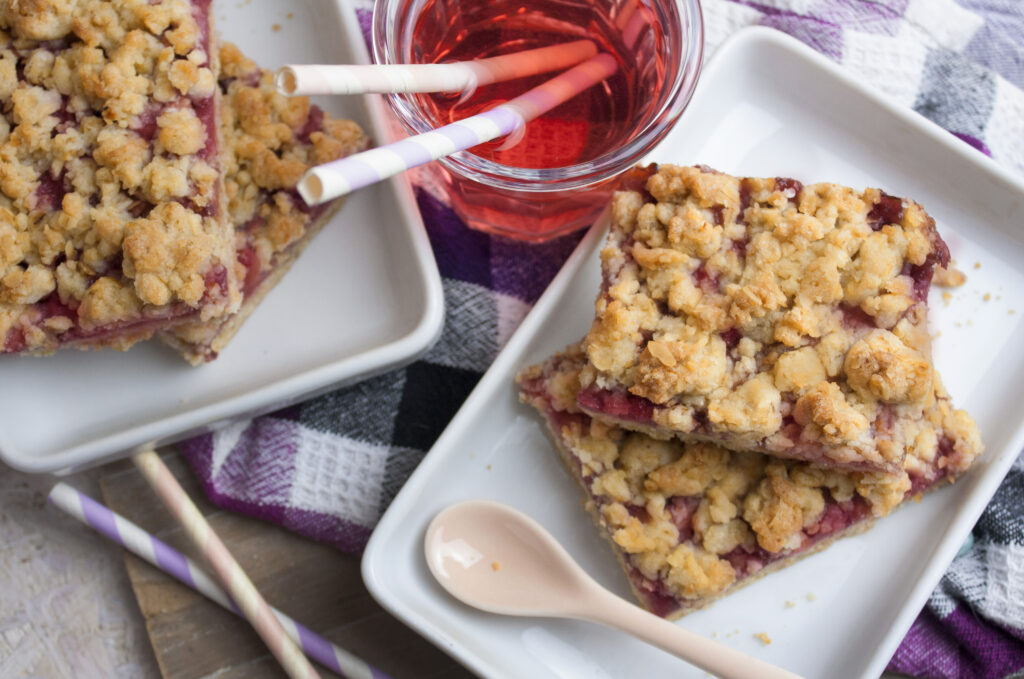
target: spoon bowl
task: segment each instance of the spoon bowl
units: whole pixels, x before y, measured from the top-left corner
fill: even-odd
[[[797,675],[709,640],[628,603],[602,587],[586,574],[567,552],[540,524],[516,509],[493,501],[469,500],[451,506],[439,513],[428,526],[424,545],[428,568],[444,589],[463,603],[488,612],[518,616],[575,618],[605,624],[631,634],[724,679],[800,679]]]
[[[509,615],[545,617],[566,617],[566,610],[578,610],[581,597],[594,594],[599,587],[578,565],[560,544],[536,521],[509,506],[490,501],[472,500],[454,505],[439,513],[427,528],[426,549],[428,568],[441,585],[453,596],[464,603],[488,612]]]

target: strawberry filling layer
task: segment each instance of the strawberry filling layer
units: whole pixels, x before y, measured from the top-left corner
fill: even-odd
[[[62,345],[95,344],[121,336],[134,336],[140,333],[159,330],[193,317],[196,313],[195,309],[181,302],[157,309],[144,309],[140,316],[101,326],[83,328],[79,323],[77,306],[73,307],[61,300],[58,292],[53,292],[24,313],[22,320],[29,326],[38,326],[53,318],[68,318],[72,324],[69,329],[57,335],[57,341]],[[227,272],[224,266],[217,264],[204,276],[205,288],[203,302],[224,297],[227,289]],[[0,353],[16,353],[27,349],[27,340],[24,327],[14,327],[7,332]]]
[[[732,588],[776,562],[802,554],[824,540],[840,534],[872,517],[871,505],[863,498],[857,495],[843,502],[836,501],[824,488],[825,508],[813,522],[801,530],[799,547],[774,553],[757,546],[750,548],[741,546],[721,556],[732,565],[736,578]],[[562,448],[568,452],[576,473],[590,499],[599,508],[609,502],[609,498],[591,493],[592,475],[584,475],[582,461],[564,435],[570,426],[585,432],[589,429],[590,418],[584,414],[566,412],[555,408],[553,396],[547,391],[546,380],[542,377],[522,382],[520,386],[524,394],[541,399],[545,405],[544,414],[552,431],[558,436]],[[627,574],[637,592],[643,597],[645,606],[655,614],[664,617],[685,608],[693,607],[695,603],[675,595],[665,582],[645,576],[633,561],[633,555],[623,553]],[[694,520],[703,495],[675,496],[666,499],[666,508],[678,532],[678,544],[689,543],[700,547]],[[934,486],[948,476],[944,469],[949,465],[934,465],[921,474],[911,474],[911,488],[905,497],[911,497]],[[952,440],[943,436],[940,440],[937,460],[954,456]],[[627,509],[632,516],[645,523],[652,520],[643,506],[627,504]],[[621,410],[628,410],[629,398],[616,401]],[[586,400],[581,393],[579,401]]]
[[[675,432],[660,426],[655,421],[654,416],[662,407],[644,398],[630,393],[623,389],[603,389],[589,386],[578,393],[577,405],[586,412],[602,418],[622,423],[643,425],[663,432],[671,437]],[[791,416],[785,416],[780,431],[793,444],[785,449],[785,457],[813,462],[822,461],[829,465],[829,460],[822,452],[821,443],[808,436],[808,430]],[[686,433],[701,439],[725,443],[727,435],[714,429],[707,419],[706,411],[700,409],[694,413],[695,427]],[[891,407],[882,405],[872,427],[874,437],[888,438],[896,421]],[[844,462],[844,468],[851,470],[878,471],[879,465],[870,463]],[[887,467],[895,470],[897,465],[893,463]]]

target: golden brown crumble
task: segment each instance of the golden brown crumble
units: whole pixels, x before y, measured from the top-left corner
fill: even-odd
[[[833,382],[821,381],[797,399],[793,409],[794,419],[801,425],[818,427],[825,442],[832,443],[857,440],[868,434],[869,422],[865,415],[849,404],[838,386]]]
[[[575,400],[586,357],[580,345],[575,345],[543,364],[528,368],[518,377],[522,399],[546,414],[562,450],[568,453],[599,512],[601,523],[616,545],[646,578],[663,584],[680,600],[701,600],[720,594],[742,576],[726,556],[739,549],[751,554],[759,548],[779,556],[805,551],[817,532],[827,506],[840,504],[846,512],[860,506],[858,519],[884,516],[910,496],[912,478],[924,479],[922,487],[932,486],[944,478],[950,481],[966,470],[983,449],[975,422],[964,412],[952,409],[949,398],[937,379],[931,385],[924,417],[908,425],[911,444],[901,472],[894,475],[869,472],[850,472],[766,456],[755,452],[732,451],[709,443],[656,439],[581,415]],[[681,501],[691,508],[686,516],[692,536],[679,534],[681,525],[672,508]]]
[[[262,70],[230,43],[223,43],[220,54],[223,74],[232,78],[224,94],[223,115],[228,160],[225,170],[225,180],[232,220],[240,226],[258,216],[270,222],[293,213],[294,201],[287,194],[276,193],[273,201],[267,201],[267,192],[275,193],[282,189],[291,190],[309,167],[349,154],[364,147],[367,140],[360,127],[354,121],[333,119],[325,115],[320,126],[305,139],[298,134],[307,124],[312,111],[307,97],[281,97],[273,86],[273,73]],[[278,223],[267,236],[270,251],[283,250],[294,238],[296,226]]]
[[[334,119],[310,105],[307,97],[283,97],[277,93],[271,72],[262,70],[232,43],[222,43],[219,54],[223,90],[221,113],[225,193],[230,217],[236,228],[236,249],[251,271],[239,268],[239,276],[249,281],[262,278],[294,256],[294,246],[309,238],[320,213],[304,206],[294,189],[301,176],[312,166],[363,150],[368,140],[354,121]],[[211,359],[210,346],[227,341],[234,329],[228,319],[217,318],[211,321],[184,324],[169,332],[168,341],[184,352],[192,363]]]
[[[919,418],[930,390],[932,369],[918,272],[947,257],[932,220],[915,202],[890,197],[873,188],[860,192],[832,184],[800,185],[792,180],[738,178],[701,168],[663,165],[647,174],[646,195],[639,190],[617,191],[612,202],[613,226],[600,256],[607,284],[596,302],[596,317],[584,344],[591,367],[583,383],[601,390],[626,390],[655,404],[656,423],[680,422],[680,428],[667,427],[666,434],[708,436],[733,449],[753,448],[784,456],[811,459],[841,465],[896,470],[908,444],[899,431],[882,431],[875,418]],[[794,440],[785,423],[801,398],[803,418],[815,427],[799,430],[813,440]],[[880,446],[878,435],[891,442]]]
[[[21,0],[0,4],[0,320],[0,350],[50,352],[63,341],[60,335],[81,328],[67,337],[88,344],[90,330],[182,317],[198,311],[205,317],[233,310],[240,301],[232,269],[233,237],[220,204],[222,188],[217,153],[199,111],[214,111],[215,67],[208,55],[209,25],[199,25],[203,15],[187,0]]]
[[[929,362],[916,351],[905,344],[895,335],[885,330],[875,330],[856,342],[847,352],[844,362],[844,369],[849,385],[866,401],[876,400],[889,403],[920,402],[928,395],[931,386],[932,368]]]
[[[967,279],[965,273],[958,269],[950,267],[937,267],[933,279],[933,283],[937,286],[950,288],[964,285]],[[976,263],[975,268],[979,268],[980,264]]]

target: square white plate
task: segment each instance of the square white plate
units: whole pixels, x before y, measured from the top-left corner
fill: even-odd
[[[440,278],[423,225],[407,181],[401,177],[356,192],[333,218],[215,362],[195,369],[158,341],[141,344],[126,353],[68,351],[46,358],[0,356],[0,460],[26,471],[64,471],[105,460],[146,444],[167,443],[229,420],[274,409],[321,391],[374,374],[415,358],[437,338],[443,321],[443,297]],[[369,58],[351,3],[307,0],[282,3],[275,0],[223,0],[213,4],[217,32],[265,68],[275,69],[286,63],[368,63]],[[388,140],[382,101],[377,97],[337,97],[315,101],[333,115],[356,119],[376,141]]]
[[[918,200],[933,214],[969,282],[944,304],[941,289],[932,292],[936,362],[957,404],[969,409],[980,425],[988,450],[968,477],[884,518],[865,534],[837,542],[833,547],[754,583],[708,608],[684,617],[679,624],[808,677],[877,678],[1024,443],[1020,376],[1024,371],[1024,302],[1018,296],[1024,282],[1024,234],[1019,227],[1024,186],[982,155],[914,113],[892,106],[805,46],[770,29],[750,29],[732,39],[708,65],[689,109],[648,160],[689,164],[703,162],[728,173],[835,181],[856,187],[877,186]],[[421,552],[427,522],[443,507],[469,497],[491,498],[517,506],[545,525],[598,581],[629,599],[626,578],[581,506],[581,491],[563,470],[535,412],[518,402],[512,378],[518,370],[581,338],[589,327],[600,279],[597,251],[604,233],[600,224],[587,237],[514,336],[389,509],[373,535],[363,560],[363,575],[371,592],[384,606],[476,672],[489,677],[541,679],[550,678],[704,677],[708,675],[624,635],[584,622],[494,617],[456,603],[431,579]],[[767,647],[752,636],[764,632],[773,640]]]

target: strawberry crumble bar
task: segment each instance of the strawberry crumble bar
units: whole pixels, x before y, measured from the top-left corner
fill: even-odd
[[[905,500],[952,481],[972,464],[983,448],[976,425],[964,411],[954,410],[937,377],[930,382],[921,417],[909,422],[910,443],[899,474],[836,470],[748,451],[731,451],[708,442],[657,439],[591,418],[577,407],[581,377],[587,358],[579,344],[518,376],[522,399],[542,413],[566,467],[585,490],[587,508],[604,536],[609,539],[641,604],[654,613],[672,620],[802,557],[828,546],[834,540],[869,528],[874,518],[883,516]]]
[[[235,311],[241,299],[234,271],[234,238],[224,207],[217,128],[217,93],[209,0],[22,0],[0,3],[0,353],[47,354],[62,346],[125,348],[160,329],[188,319],[207,319]]]
[[[833,184],[804,185],[790,178],[735,178],[704,167],[661,166],[636,169],[612,200],[612,226],[602,254],[603,286],[596,304],[596,317],[583,345],[590,364],[582,371],[578,406],[591,416],[660,438],[710,441],[734,450],[750,450],[837,468],[898,474],[925,421],[937,380],[931,363],[926,299],[935,265],[947,265],[950,255],[931,218],[917,203],[870,189],[860,192]]]
[[[214,360],[271,288],[277,284],[308,243],[342,204],[342,200],[309,208],[296,192],[296,185],[309,166],[321,164],[365,149],[368,140],[354,121],[333,119],[304,97],[286,98],[276,93],[271,72],[262,70],[228,42],[220,50],[222,103],[221,116],[225,166],[224,175],[230,217],[235,226],[236,269],[242,284],[243,304],[237,313],[205,321],[186,323],[160,336],[194,364]]]

